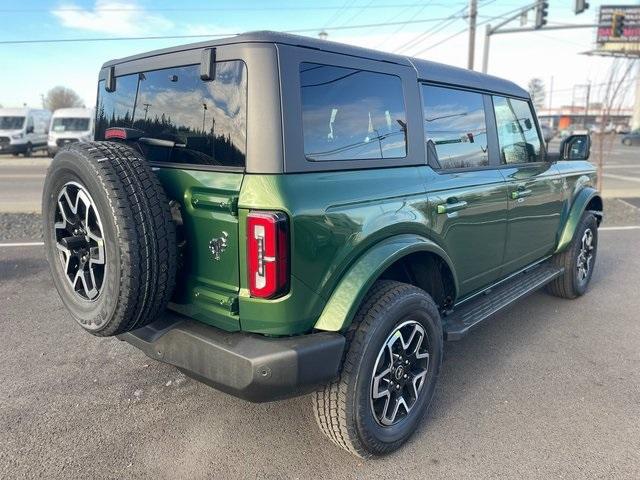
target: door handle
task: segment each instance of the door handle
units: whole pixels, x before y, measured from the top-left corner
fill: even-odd
[[[437,213],[439,214],[450,213],[461,210],[466,208],[468,204],[466,201],[459,201],[457,202],[448,203],[441,204],[437,206]]]
[[[518,189],[512,192],[511,195],[512,199],[517,199],[527,197],[531,195],[532,195],[532,191],[533,190],[524,188],[522,189],[518,188]]]

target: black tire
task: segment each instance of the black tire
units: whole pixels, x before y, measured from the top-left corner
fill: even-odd
[[[626,146],[631,146],[632,144],[632,143],[631,139],[627,139],[629,138],[625,139],[621,142]]]
[[[552,260],[557,266],[564,268],[564,273],[547,285],[547,291],[551,294],[558,297],[569,299],[573,299],[583,295],[586,291],[592,276],[596,260],[598,237],[598,224],[594,215],[587,211],[583,215],[576,229],[570,245],[562,252],[554,256]],[[588,270],[584,276],[578,267],[579,262],[583,263],[581,255],[583,248],[583,241],[588,234],[590,231],[592,236],[591,243],[592,249],[588,250],[592,256],[587,262]]]
[[[394,281],[383,280],[376,283],[367,295],[346,335],[347,343],[345,358],[339,378],[321,390],[313,393],[313,403],[316,420],[322,432],[338,446],[362,458],[387,454],[396,450],[413,434],[428,408],[433,396],[442,360],[443,342],[442,326],[437,306],[426,292],[414,286]],[[411,410],[395,424],[381,425],[374,410],[373,391],[374,387],[373,376],[384,347],[396,328],[407,323],[408,318],[422,326],[426,335],[429,360],[425,367],[426,375]],[[411,388],[410,381],[406,379],[407,387]],[[397,369],[390,374],[394,378]],[[414,348],[421,348],[419,344]]]
[[[45,248],[55,286],[63,302],[77,322],[86,330],[95,336],[111,336],[141,327],[155,319],[160,311],[165,308],[175,286],[176,266],[175,226],[172,221],[167,198],[158,180],[139,153],[125,145],[111,142],[75,143],[56,154],[48,170],[43,193],[43,216]],[[102,242],[93,241],[96,246],[81,246],[76,250],[69,246],[84,239],[89,242],[89,233],[84,234],[83,230],[101,238]],[[103,267],[97,259],[93,267],[96,280],[86,274],[85,262],[91,267],[91,259],[100,256],[103,260]],[[68,266],[80,265],[75,273],[83,269],[79,278],[70,279]],[[62,191],[68,192],[59,205],[58,198]],[[70,205],[75,205],[76,212],[70,211]],[[60,247],[69,249],[60,254]],[[82,217],[89,220],[79,223]]]
[[[31,143],[28,143],[26,147],[25,146],[25,150],[23,153],[24,157],[31,157],[33,153],[33,147]]]

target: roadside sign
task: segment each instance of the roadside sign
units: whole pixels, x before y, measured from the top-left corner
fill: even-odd
[[[640,5],[604,5],[600,7],[596,42],[601,50],[627,51],[636,51],[640,50]]]

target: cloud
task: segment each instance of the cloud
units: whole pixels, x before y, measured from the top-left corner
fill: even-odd
[[[80,30],[111,34],[119,36],[128,36],[163,32],[173,27],[173,22],[163,16],[152,14],[142,8],[134,2],[127,2],[120,0],[96,0],[94,8],[83,8],[71,3],[64,3],[55,8],[51,12],[60,22],[65,27]]]

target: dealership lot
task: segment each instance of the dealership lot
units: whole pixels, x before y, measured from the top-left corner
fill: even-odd
[[[29,158],[0,155],[0,212],[40,212],[42,186],[50,159],[42,154]],[[619,136],[615,136],[606,142],[606,153],[604,165],[603,192],[604,198],[617,198],[640,197],[640,146],[628,147],[621,145]],[[554,140],[550,145],[549,151],[555,151],[559,146],[559,140]],[[596,145],[592,149],[592,162],[596,157]]]
[[[601,233],[599,258],[590,293],[579,300],[566,301],[538,293],[499,315],[458,343],[447,344],[443,369],[432,409],[416,436],[396,454],[376,461],[361,461],[332,446],[316,429],[308,397],[260,405],[246,403],[186,378],[172,367],[154,362],[122,341],[90,337],[74,324],[53,289],[40,246],[0,248],[0,337],[4,348],[0,349],[0,471],[9,478],[42,476],[52,478],[213,478],[361,478],[365,477],[448,478],[491,477],[530,478],[640,478],[640,334],[638,285],[640,281],[640,230],[606,230]]]
[[[459,342],[446,344],[444,364],[432,408],[417,435],[399,453],[374,461],[362,461],[334,447],[317,430],[308,397],[261,405],[246,403],[193,381],[171,367],[152,361],[123,341],[93,338],[75,325],[54,291],[41,245],[7,245],[40,240],[35,229],[0,223],[9,233],[0,239],[0,473],[8,478],[149,478],[398,478],[640,478],[640,298],[636,293],[640,278],[640,203],[640,148],[615,146],[605,165],[604,184],[612,211],[601,232],[597,267],[587,296],[568,302],[539,292],[494,318]],[[38,212],[47,158],[0,157],[0,215],[17,222],[21,212]]]

